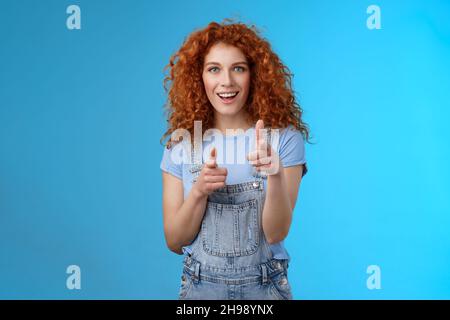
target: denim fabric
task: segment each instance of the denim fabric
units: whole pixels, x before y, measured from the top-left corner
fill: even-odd
[[[191,257],[185,255],[184,262],[184,266],[181,278],[181,284],[179,295],[179,300],[291,300],[292,296],[287,274],[288,266],[288,260],[277,260],[273,259],[266,262],[253,266],[232,268],[228,267],[218,267],[202,264]]]
[[[192,185],[193,177],[197,176],[203,162],[209,155],[209,151],[212,146],[215,146],[217,150],[217,162],[219,166],[228,169],[228,174],[226,180],[227,186],[254,180],[253,166],[246,160],[245,163],[238,163],[238,154],[243,152],[246,154],[254,149],[255,142],[254,140],[255,136],[254,127],[247,130],[244,134],[215,136],[213,139],[203,139],[201,151],[197,153],[196,160],[192,154],[190,160],[185,162],[185,153],[190,149],[192,153],[192,145],[185,149],[180,145],[175,144],[171,149],[164,148],[163,157],[159,168],[183,181],[183,187],[184,199],[188,198]],[[307,172],[303,134],[290,125],[285,128],[280,128],[281,132],[273,138],[270,129],[267,133],[268,141],[274,142],[272,147],[276,148],[284,168],[304,164],[303,176]],[[290,258],[289,254],[284,245],[284,241],[279,241],[281,242],[269,244],[274,258],[282,260]],[[187,255],[191,253],[191,243],[182,247],[183,253]],[[234,159],[230,162],[228,158],[231,154]],[[266,182],[264,187],[267,188]]]
[[[254,181],[225,186],[215,191],[209,195],[205,212],[199,233],[191,246],[190,253],[184,257],[179,299],[230,299],[245,300],[292,299],[292,296],[287,274],[289,261],[274,259],[269,245],[262,230],[262,211],[265,199],[265,191],[262,179],[267,179],[255,172]],[[202,165],[193,166],[194,180],[198,175]]]

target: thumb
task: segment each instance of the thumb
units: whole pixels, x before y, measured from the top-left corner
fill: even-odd
[[[215,147],[212,147],[210,153],[210,158],[211,160],[215,160],[216,158],[216,152],[217,152]]]
[[[255,126],[256,140],[256,146],[262,139],[262,134],[261,129],[264,129],[264,123],[261,119],[257,121]]]

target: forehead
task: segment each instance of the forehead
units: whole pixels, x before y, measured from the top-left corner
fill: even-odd
[[[212,62],[217,62],[223,64],[231,64],[240,61],[247,61],[247,60],[243,52],[238,48],[234,46],[222,43],[219,43],[212,46],[209,51],[205,57],[205,63]]]

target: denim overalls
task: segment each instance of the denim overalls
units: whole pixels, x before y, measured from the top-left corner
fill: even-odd
[[[200,231],[191,246],[192,252],[184,257],[179,299],[261,300],[270,299],[286,300],[293,298],[287,276],[288,260],[277,260],[272,258],[271,250],[262,230],[262,211],[265,199],[264,178],[254,169],[254,181],[225,186],[216,190],[208,196],[206,208]],[[190,168],[194,183],[203,165],[195,162]]]

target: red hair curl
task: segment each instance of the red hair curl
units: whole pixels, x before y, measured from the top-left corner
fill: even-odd
[[[305,139],[309,142],[309,127],[301,119],[303,111],[296,101],[291,82],[292,76],[289,70],[272,50],[269,42],[260,36],[255,26],[248,26],[242,23],[230,23],[230,20],[226,20],[222,23],[211,22],[206,28],[194,32],[186,39],[181,47],[171,58],[165,69],[169,69],[169,73],[164,80],[164,87],[168,95],[168,101],[166,105],[168,129],[160,140],[162,141],[178,128],[187,129],[193,135],[194,121],[202,121],[202,134],[208,129],[214,126],[213,108],[205,92],[202,77],[204,58],[212,46],[220,42],[239,48],[247,58],[250,69],[250,87],[248,99],[246,106],[249,123],[255,123],[259,118],[264,121],[265,127],[276,128],[285,128],[291,125],[302,133]],[[171,146],[168,140],[167,147]]]

